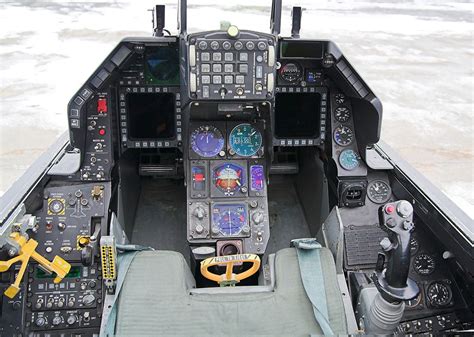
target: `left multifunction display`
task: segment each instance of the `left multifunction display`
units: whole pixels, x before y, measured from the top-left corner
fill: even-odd
[[[179,67],[179,46],[176,40],[168,42],[141,44],[135,44],[133,48],[135,52],[130,62],[120,71],[119,86],[119,126],[122,149],[133,148],[165,148],[182,146],[182,124]]]

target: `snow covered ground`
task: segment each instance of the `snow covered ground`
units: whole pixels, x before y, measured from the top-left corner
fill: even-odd
[[[300,4],[304,7],[302,37],[334,40],[384,104],[384,118],[382,138],[399,152],[403,157],[432,181],[472,217],[474,217],[473,58],[473,21],[474,6],[471,1],[444,1],[422,0],[406,1],[384,0],[372,1],[284,0],[283,35],[289,35],[291,6]],[[176,1],[147,0],[143,1],[74,1],[2,0],[0,9],[0,196],[67,126],[65,108],[70,97],[87,78],[121,38],[132,35],[147,36],[151,31],[151,13],[145,11],[157,2],[167,4],[167,26],[172,32],[176,30]],[[268,31],[269,21],[270,1],[241,0],[237,1],[189,0],[189,31],[219,28],[220,20],[227,20],[243,29]]]

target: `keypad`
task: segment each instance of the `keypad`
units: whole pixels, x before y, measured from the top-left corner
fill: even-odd
[[[239,96],[246,97],[259,97],[266,94],[266,80],[269,69],[274,63],[270,66],[269,57],[271,51],[274,56],[273,43],[268,43],[268,39],[244,39],[235,41],[224,39],[207,40],[198,38],[196,44],[196,58],[195,67],[191,65],[192,71],[195,74],[196,90],[197,97],[207,98],[234,99]],[[273,77],[267,81],[273,81]],[[222,92],[221,88],[227,89]],[[225,97],[221,95],[224,92]]]

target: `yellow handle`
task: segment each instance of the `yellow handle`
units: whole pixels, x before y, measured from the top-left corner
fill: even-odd
[[[52,262],[49,261],[35,251],[36,247],[38,246],[38,242],[32,239],[26,240],[26,238],[18,233],[13,233],[9,236],[20,245],[20,251],[18,256],[6,261],[0,261],[0,272],[4,272],[8,270],[12,264],[21,261],[21,267],[13,284],[9,286],[5,292],[6,297],[12,298],[16,296],[20,289],[20,283],[26,270],[26,268],[30,258],[34,259],[48,271],[56,274],[56,277],[53,282],[58,283],[70,272],[71,265],[59,256],[55,256]]]
[[[259,270],[260,266],[260,259],[257,255],[253,254],[238,254],[236,255],[218,256],[209,258],[202,261],[200,269],[202,275],[208,279],[216,282],[220,284],[225,283],[234,284],[253,275]],[[233,265],[236,263],[240,263],[242,262],[251,262],[252,264],[251,268],[241,273],[237,274],[233,274]],[[217,265],[221,265],[226,264],[226,273],[219,275],[215,274],[209,271],[208,268]]]

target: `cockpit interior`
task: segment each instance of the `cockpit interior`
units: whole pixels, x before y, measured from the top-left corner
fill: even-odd
[[[0,245],[0,292],[0,336],[197,335],[282,335],[295,336],[343,334],[418,334],[468,331],[473,328],[473,234],[437,206],[434,198],[408,172],[388,147],[379,146],[382,118],[382,103],[333,41],[299,38],[301,7],[293,7],[291,37],[280,34],[282,0],[273,1],[270,32],[256,32],[225,23],[216,31],[187,33],[185,0],[180,1],[178,36],[163,32],[165,6],[156,6],[154,33],[151,37],[124,37],[71,99],[67,108],[69,131],[64,144],[54,149],[56,155],[38,164],[35,182],[2,210],[1,234],[12,232]]]

